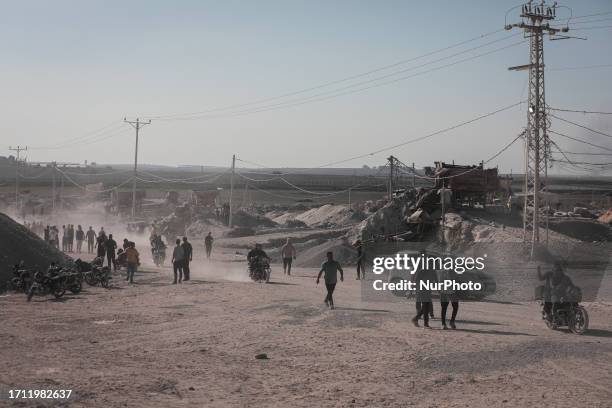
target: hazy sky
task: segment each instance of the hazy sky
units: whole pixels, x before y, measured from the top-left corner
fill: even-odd
[[[0,65],[2,154],[8,154],[8,145],[55,146],[60,149],[28,151],[29,160],[48,161],[126,163],[133,160],[134,129],[120,123],[124,116],[131,118],[203,111],[248,103],[324,84],[424,54],[503,27],[506,10],[520,2],[480,0],[454,1],[261,0],[257,1],[81,1],[0,1]],[[410,71],[387,79],[409,75],[521,41],[522,36],[501,40],[510,33],[504,31],[432,56],[356,79],[281,99],[206,113],[210,116],[197,120],[155,120],[141,131],[140,159],[142,163],[229,165],[233,153],[245,159],[272,166],[309,167],[348,158],[406,141],[526,99],[526,72],[509,72],[506,67],[528,63],[528,43],[450,67],[349,95],[279,109],[281,103],[316,95],[330,96],[335,89],[413,67]],[[547,101],[551,107],[612,111],[612,67],[564,70],[554,69],[612,64],[612,27],[573,32],[589,39],[545,42]],[[523,105],[470,125],[396,150],[346,163],[341,166],[380,165],[391,152],[407,164],[428,165],[437,160],[473,163],[490,157],[522,130],[527,117]],[[612,11],[610,0],[571,1],[559,2],[572,7],[576,16]],[[522,143],[518,143],[490,164],[499,166],[505,171],[522,169]],[[552,128],[612,148],[612,140],[555,122]],[[567,118],[612,133],[612,118],[567,114]],[[418,65],[498,39],[496,44],[414,70]],[[571,152],[597,151],[553,135],[560,145]],[[604,20],[574,27],[612,26],[612,13],[581,21]],[[590,156],[581,160],[612,161],[610,156]],[[106,133],[88,133],[109,126]],[[515,11],[509,20],[518,21]]]

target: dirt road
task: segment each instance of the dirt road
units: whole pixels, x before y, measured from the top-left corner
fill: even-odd
[[[170,269],[143,268],[137,275],[137,285],[129,286],[117,276],[113,290],[87,287],[78,295],[67,295],[60,301],[40,297],[27,304],[23,295],[0,296],[0,358],[2,362],[0,382],[4,387],[72,389],[76,395],[63,406],[86,407],[178,407],[195,406],[356,407],[469,407],[608,407],[612,406],[612,305],[588,304],[592,329],[584,337],[547,330],[539,318],[539,307],[534,304],[471,303],[461,305],[457,331],[441,331],[436,319],[432,331],[413,327],[409,320],[415,306],[410,303],[362,303],[359,286],[351,269],[336,291],[337,310],[328,310],[323,304],[324,288],[315,286],[313,269],[296,269],[292,277],[284,277],[279,266],[274,266],[272,284],[255,284],[245,280],[244,264],[197,262],[191,282],[171,286]],[[265,352],[267,359],[254,358]],[[42,406],[32,402],[21,406]]]

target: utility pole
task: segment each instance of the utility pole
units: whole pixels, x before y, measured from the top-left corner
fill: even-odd
[[[348,191],[348,208],[350,211],[351,207],[351,188],[349,188]]]
[[[389,161],[389,168],[388,189],[388,197],[389,201],[391,201],[393,196],[394,182],[393,184],[394,172],[394,167],[396,159],[393,155],[389,156],[387,160]]]
[[[146,122],[141,122],[138,117],[135,121],[128,121],[125,117],[123,122],[130,124],[135,130],[135,153],[134,164],[132,193],[132,218],[135,218],[136,214],[136,196],[137,176],[138,154],[139,130],[144,126],[150,124],[151,122],[150,120]]]
[[[523,223],[523,234],[524,242],[531,242],[531,254],[533,257],[536,246],[540,243],[540,210],[542,201],[541,180],[542,173],[546,179],[549,153],[549,141],[547,131],[548,126],[546,114],[544,75],[544,57],[543,42],[544,34],[554,35],[560,32],[567,32],[568,28],[552,28],[549,22],[555,19],[557,6],[556,2],[550,7],[543,0],[538,4],[532,4],[532,0],[521,6],[521,23],[507,24],[504,29],[520,28],[524,30],[525,37],[530,39],[530,64],[508,68],[515,71],[529,70],[529,88],[527,126],[525,137],[525,165]],[[548,208],[544,216],[548,226]]]
[[[63,211],[64,207],[64,175],[60,173],[60,211]],[[65,170],[65,165],[64,168]]]
[[[229,214],[228,225],[231,229],[233,226],[233,207],[232,203],[233,195],[234,184],[235,164],[236,158],[235,153],[232,157],[232,168],[230,182],[230,187],[229,208]]]
[[[55,212],[56,192],[56,162],[53,162],[52,165],[52,208],[53,212]]]
[[[19,213],[20,208],[19,185],[20,187],[19,179],[19,175],[20,155],[21,151],[27,151],[27,146],[22,148],[19,144],[16,148],[9,146],[9,150],[16,152],[15,169],[15,204],[17,212]]]

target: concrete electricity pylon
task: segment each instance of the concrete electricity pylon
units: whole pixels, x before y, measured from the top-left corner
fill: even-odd
[[[569,28],[552,28],[549,23],[556,18],[557,2],[550,6],[543,0],[538,5],[530,1],[521,6],[520,23],[506,25],[505,29],[519,28],[524,30],[524,36],[530,40],[530,64],[508,68],[512,70],[529,70],[528,122],[525,137],[525,165],[523,222],[524,230],[524,242],[531,242],[531,256],[540,241],[540,211],[542,204],[542,186],[541,177],[547,175],[548,157],[550,153],[547,131],[548,126],[546,114],[543,39],[545,34],[554,35],[560,32],[567,32]],[[545,209],[545,219],[547,227],[548,209]]]
[[[135,130],[135,154],[133,175],[133,179],[132,210],[132,218],[135,218],[136,214],[136,200],[137,192],[136,194],[137,178],[138,152],[139,132],[140,128],[152,122],[150,120],[146,122],[141,122],[138,117],[135,121],[128,121],[125,117],[123,122],[130,124]]]

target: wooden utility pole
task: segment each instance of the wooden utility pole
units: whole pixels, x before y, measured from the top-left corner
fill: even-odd
[[[27,146],[22,148],[18,144],[18,146],[14,148],[10,145],[8,150],[17,152],[16,153],[15,168],[15,204],[18,214],[20,211],[20,204],[19,189],[20,185],[19,181],[20,175],[19,176],[20,155],[21,151],[27,151]]]
[[[55,211],[56,193],[56,162],[53,162],[52,165],[52,210]]]
[[[136,214],[136,200],[137,192],[136,194],[137,178],[138,152],[139,134],[139,130],[144,126],[151,123],[150,120],[146,122],[141,122],[138,117],[135,121],[128,121],[125,117],[123,122],[130,124],[135,130],[135,152],[134,165],[132,190],[132,218],[135,218]]]
[[[233,200],[234,179],[235,171],[235,164],[236,158],[235,153],[232,157],[232,167],[230,183],[230,187],[229,208],[229,214],[228,225],[231,229],[233,226],[233,204],[232,200]]]

